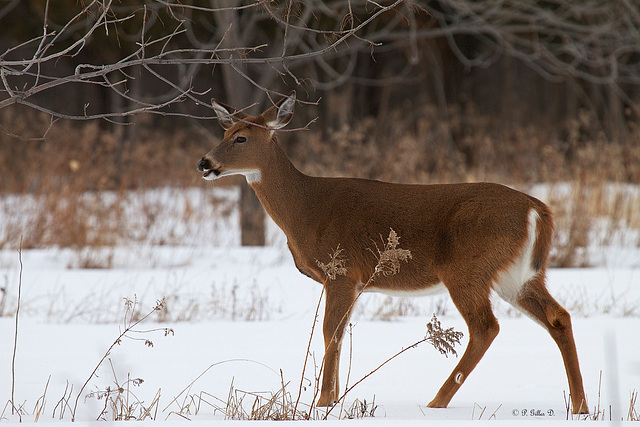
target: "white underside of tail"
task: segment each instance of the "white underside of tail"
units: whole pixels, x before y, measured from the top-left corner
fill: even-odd
[[[503,299],[516,307],[518,297],[526,283],[538,273],[532,267],[532,259],[534,246],[536,239],[536,233],[537,223],[539,216],[536,210],[531,209],[528,215],[527,238],[520,253],[509,267],[500,273],[494,283],[493,290]]]
[[[536,232],[539,215],[536,210],[531,209],[528,215],[527,236],[524,244],[519,254],[512,263],[506,269],[499,273],[493,284],[493,289],[500,297],[517,308],[518,297],[527,282],[539,273],[532,268],[532,261],[533,251],[536,239]],[[410,290],[404,290],[381,288],[376,287],[374,282],[364,289],[364,292],[378,292],[393,296],[409,297],[420,296],[427,296],[445,292],[446,288],[442,282],[420,289]],[[362,289],[363,284],[359,284],[358,290]]]

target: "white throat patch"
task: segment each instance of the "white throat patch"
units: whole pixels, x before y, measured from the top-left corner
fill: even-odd
[[[238,175],[244,175],[248,183],[255,183],[261,181],[261,171],[258,169],[248,169],[244,170],[231,170],[225,171],[216,176],[213,172],[207,174],[204,178],[206,180],[216,180],[223,177],[227,176]]]
[[[255,170],[248,170],[238,171],[238,173],[244,175],[248,183],[256,183],[261,181],[261,171],[257,169]]]

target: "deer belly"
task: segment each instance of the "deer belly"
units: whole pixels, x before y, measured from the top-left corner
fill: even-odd
[[[392,296],[404,297],[423,296],[430,296],[446,292],[446,288],[442,282],[438,282],[421,288],[413,288],[385,287],[376,287],[374,282],[365,288],[364,287],[364,292],[377,292]],[[361,289],[364,284],[359,284],[359,289]]]

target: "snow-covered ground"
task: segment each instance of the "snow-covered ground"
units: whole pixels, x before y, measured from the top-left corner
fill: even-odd
[[[214,190],[216,205],[199,189],[189,193],[191,209],[202,213],[189,223],[180,222],[183,200],[170,190],[142,194],[147,200],[164,200],[167,208],[159,211],[145,241],[110,248],[77,249],[5,250],[0,252],[0,357],[0,423],[37,422],[70,423],[72,408],[85,381],[90,378],[77,403],[76,421],[89,424],[99,417],[107,403],[107,412],[101,418],[113,419],[112,401],[128,404],[137,418],[145,407],[151,411],[149,417],[164,425],[183,424],[187,418],[207,426],[224,421],[223,409],[233,386],[233,396],[242,397],[249,411],[257,393],[267,397],[285,388],[295,403],[301,383],[300,411],[313,400],[315,377],[322,355],[321,322],[317,324],[305,373],[301,373],[322,287],[296,271],[280,232],[270,223],[267,248],[239,248],[236,211],[226,206],[238,196],[231,190]],[[495,302],[502,332],[446,410],[425,408],[458,361],[455,357],[445,358],[427,343],[403,353],[349,392],[343,410],[347,410],[356,400],[366,401],[375,416],[356,421],[338,420],[340,407],[331,411],[329,423],[356,423],[360,425],[422,425],[436,420],[438,425],[464,425],[484,419],[514,426],[539,420],[561,422],[567,419],[565,400],[568,388],[560,353],[547,332],[503,303]],[[589,406],[607,420],[627,420],[632,393],[640,391],[640,252],[636,246],[603,247],[594,268],[550,270],[548,288],[573,314],[573,325]],[[435,313],[444,326],[465,332],[460,352],[466,345],[466,327],[446,295],[407,299],[365,294],[358,303],[350,338],[345,339],[340,381],[353,384],[394,354],[425,337],[427,320]],[[152,315],[112,349],[93,377],[93,371],[124,327],[126,319],[136,321],[164,297],[166,308]],[[20,279],[20,258],[23,266],[15,370],[14,404],[22,406],[21,415],[13,415],[10,407],[15,323],[14,313]],[[110,269],[75,269],[86,256]],[[134,315],[126,311],[126,300],[134,301]],[[640,402],[635,404],[636,420]]]

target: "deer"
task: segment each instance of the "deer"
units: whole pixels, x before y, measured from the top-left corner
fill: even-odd
[[[423,295],[445,289],[467,325],[469,337],[467,347],[453,371],[427,406],[431,408],[445,408],[481,359],[499,332],[499,324],[492,310],[490,297],[494,293],[544,327],[560,349],[567,376],[573,413],[588,413],[570,315],[551,295],[546,288],[546,267],[554,228],[551,210],[542,202],[527,194],[497,183],[404,184],[357,178],[308,176],[297,169],[288,158],[278,140],[277,132],[291,122],[297,94],[293,91],[256,117],[212,99],[212,107],[225,133],[221,142],[198,161],[197,168],[205,180],[214,180],[233,175],[243,175],[268,214],[284,233],[296,267],[300,272],[323,285],[325,298],[323,329],[325,355],[320,394],[316,406],[332,406],[339,397],[339,364],[342,341],[355,300],[361,292],[380,292],[395,295]],[[366,250],[390,229],[394,230],[411,252],[412,259],[396,274],[378,278],[363,289],[375,267],[371,252]],[[328,280],[318,260],[339,246],[348,266],[345,273]]]

